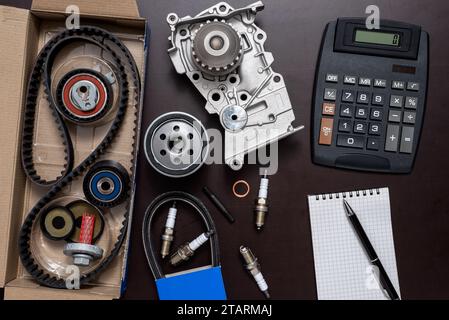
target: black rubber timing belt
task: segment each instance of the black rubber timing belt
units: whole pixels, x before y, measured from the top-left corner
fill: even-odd
[[[140,92],[140,79],[135,61],[126,46],[116,37],[110,33],[97,27],[83,26],[78,29],[66,30],[59,33],[47,42],[40,52],[34,66],[28,83],[22,135],[22,164],[27,176],[37,185],[51,187],[46,195],[40,199],[27,215],[20,231],[19,242],[20,258],[25,268],[40,284],[55,288],[66,288],[65,280],[47,273],[35,261],[30,248],[32,226],[41,211],[59,192],[76,178],[81,176],[106,150],[113,141],[124,119],[130,98],[130,85],[134,86],[132,97],[135,113],[137,114]],[[117,77],[120,93],[117,113],[105,137],[92,153],[80,163],[77,167],[73,168],[74,160],[73,146],[69,132],[62,117],[58,112],[51,91],[52,80],[51,75],[52,68],[55,58],[62,48],[75,41],[81,41],[94,44],[110,54],[117,67]],[[35,127],[35,116],[40,84],[43,83],[44,91],[63,142],[66,162],[60,176],[52,181],[46,181],[37,174],[33,159],[33,143]],[[110,254],[93,270],[80,276],[80,285],[88,283],[107,267],[118,253],[125,238],[129,215],[129,204],[128,204],[120,232]]]
[[[178,203],[185,203],[193,207],[202,218],[206,226],[208,232],[212,233],[210,240],[212,267],[216,267],[220,265],[219,250],[218,237],[213,219],[204,204],[199,199],[188,193],[177,191],[174,191],[166,193],[159,196],[147,207],[143,223],[142,233],[145,253],[151,270],[155,279],[160,279],[165,277],[157,260],[154,248],[151,239],[151,226],[155,215],[164,204],[176,201]]]

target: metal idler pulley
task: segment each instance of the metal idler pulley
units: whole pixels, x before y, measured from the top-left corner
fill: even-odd
[[[198,170],[206,160],[209,148],[209,139],[206,130],[199,120],[189,114],[181,112],[172,112],[160,116],[150,124],[145,135],[144,147],[146,156],[149,163],[159,172],[164,175],[175,178],[188,176]]]
[[[220,118],[221,118],[221,122],[224,128],[229,131],[234,132],[241,130],[246,126],[248,119],[247,113],[243,107],[236,105],[231,105],[226,107],[222,110]]]

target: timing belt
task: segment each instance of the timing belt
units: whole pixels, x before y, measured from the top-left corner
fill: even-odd
[[[130,84],[134,85],[133,103],[135,115],[137,113],[140,95],[140,79],[135,61],[128,49],[118,38],[105,30],[91,26],[83,26],[78,29],[66,30],[59,33],[47,42],[40,52],[31,73],[27,90],[22,137],[22,164],[26,174],[35,185],[50,187],[49,191],[35,205],[27,215],[23,223],[19,236],[19,252],[22,263],[25,268],[40,284],[55,288],[66,288],[65,280],[47,273],[36,263],[30,248],[32,226],[42,209],[76,178],[81,176],[107,149],[114,139],[124,119],[127,107],[130,100]],[[117,67],[117,78],[120,94],[117,113],[105,137],[90,155],[85,158],[77,167],[73,168],[74,162],[74,155],[72,141],[67,127],[62,117],[57,110],[55,102],[51,92],[51,72],[55,58],[62,48],[75,41],[82,41],[96,45],[111,55]],[[33,142],[34,138],[36,109],[41,81],[44,86],[44,91],[63,142],[66,162],[60,176],[51,181],[47,181],[37,174],[33,158]],[[130,203],[128,203],[120,231],[116,241],[109,255],[93,270],[80,276],[80,285],[86,284],[97,276],[100,272],[106,268],[118,253],[125,238],[128,225]],[[136,155],[133,148],[132,156]],[[116,47],[112,49],[111,44]]]
[[[142,233],[145,253],[151,270],[155,279],[160,279],[165,277],[157,260],[154,248],[151,239],[151,226],[153,222],[153,219],[158,210],[165,204],[176,201],[178,203],[186,203],[195,209],[202,218],[206,226],[208,232],[212,233],[210,240],[212,266],[215,267],[220,266],[218,236],[214,222],[209,212],[203,203],[197,198],[191,194],[179,191],[171,191],[163,194],[159,196],[147,207],[143,223]]]

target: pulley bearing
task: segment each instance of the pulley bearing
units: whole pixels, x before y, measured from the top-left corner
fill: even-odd
[[[127,171],[121,164],[115,161],[101,161],[94,165],[87,173],[83,181],[83,189],[87,200],[91,203],[99,207],[114,207],[124,202],[128,198],[129,183],[130,179]]]
[[[209,138],[206,130],[199,120],[189,114],[181,112],[170,112],[162,115],[152,122],[148,128],[145,135],[144,146],[146,157],[151,166],[160,173],[166,176],[177,178],[184,177],[192,174],[198,170],[206,160],[209,150]]]

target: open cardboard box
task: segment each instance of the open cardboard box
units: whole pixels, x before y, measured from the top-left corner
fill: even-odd
[[[1,105],[0,130],[1,143],[0,152],[1,163],[0,172],[1,181],[0,194],[0,287],[5,287],[5,299],[111,299],[120,297],[126,285],[126,264],[129,242],[130,229],[119,254],[104,272],[99,275],[95,281],[79,290],[68,290],[52,289],[41,286],[30,277],[21,265],[18,253],[18,235],[22,222],[29,211],[48,189],[35,186],[26,178],[21,165],[20,146],[24,102],[29,75],[38,52],[54,33],[65,28],[67,5],[77,5],[80,10],[81,25],[95,25],[112,32],[122,40],[132,53],[140,73],[143,89],[146,63],[147,35],[146,19],[140,18],[135,0],[34,0],[30,11],[0,5],[0,39],[1,43],[0,66],[2,77],[0,84]],[[40,174],[56,177],[65,157],[56,127],[47,103],[43,99],[39,99],[37,115],[34,150],[36,166]],[[135,166],[140,130],[140,124],[143,96],[142,92],[137,113],[127,112],[122,126],[117,137],[106,153],[101,159],[117,160],[128,169],[133,182],[136,173]],[[103,137],[110,123],[94,128],[69,125],[74,147],[76,164],[86,157]],[[118,219],[125,209],[125,205],[112,209],[119,212],[105,212],[105,218],[110,217],[106,224],[119,227]],[[78,178],[64,194],[82,197],[82,178]],[[50,254],[61,247],[45,246],[41,249]],[[130,214],[130,220],[133,207],[135,183],[132,183]],[[107,239],[99,241],[100,245],[108,246]],[[86,45],[84,53],[94,49]],[[75,50],[67,54],[77,54]]]

